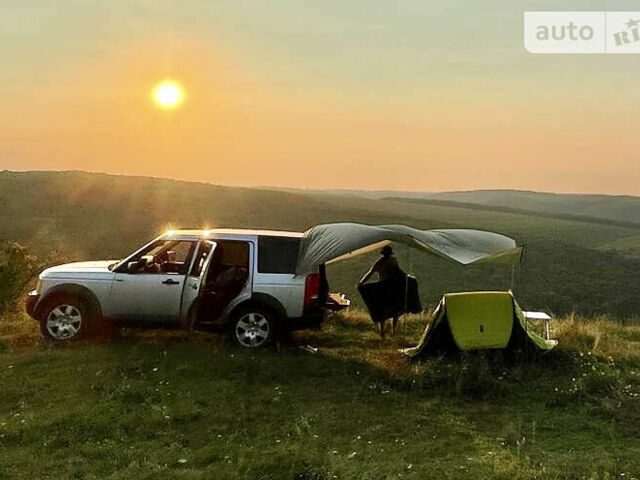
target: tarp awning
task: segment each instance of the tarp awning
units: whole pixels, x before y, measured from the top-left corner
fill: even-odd
[[[518,260],[523,249],[517,246],[514,239],[497,233],[466,229],[448,229],[420,230],[404,225],[387,225],[373,226],[354,223],[336,223],[315,226],[307,231],[302,238],[296,271],[297,275],[311,273],[320,264],[338,261],[371,251],[391,242],[398,242],[456,262],[465,265],[494,260]]]

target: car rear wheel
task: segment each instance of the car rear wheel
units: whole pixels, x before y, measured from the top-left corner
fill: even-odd
[[[60,295],[50,300],[44,309],[40,322],[40,328],[43,335],[46,339],[56,342],[68,342],[83,338],[88,337],[93,327],[95,316],[89,307],[82,299],[64,295]]]
[[[264,347],[270,344],[275,337],[276,329],[276,315],[269,310],[258,306],[242,308],[234,317],[233,328],[232,333],[235,343],[242,347],[255,349]]]

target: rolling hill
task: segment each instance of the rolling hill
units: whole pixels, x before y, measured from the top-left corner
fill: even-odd
[[[632,258],[640,258],[640,235],[637,236],[627,237],[598,246],[600,250],[613,252],[623,256],[626,256]]]
[[[96,258],[120,258],[170,226],[221,226],[304,230],[318,223],[353,221],[372,224],[404,223],[420,228],[464,227],[497,231],[512,236],[527,247],[526,261],[513,270],[503,266],[461,267],[436,258],[398,248],[398,257],[404,268],[419,277],[423,302],[434,303],[444,292],[468,289],[512,289],[526,308],[545,308],[558,313],[576,311],[586,314],[610,313],[626,317],[635,316],[640,309],[637,293],[640,288],[640,260],[606,247],[640,235],[640,226],[629,223],[610,224],[570,215],[583,215],[578,207],[566,213],[540,215],[523,211],[503,211],[494,208],[480,209],[463,205],[374,198],[346,194],[231,187],[144,177],[133,177],[77,172],[6,172],[0,172],[0,238],[24,244],[36,255],[50,262]],[[343,290],[357,300],[354,285],[375,256],[370,255],[330,267],[329,274],[333,288]]]
[[[514,213],[533,214],[549,217],[557,217],[590,221],[600,220],[611,223],[630,224],[634,226],[640,225],[640,197],[619,195],[573,194],[563,194],[517,190],[483,190],[440,192],[365,190],[304,190],[288,188],[278,190],[299,193],[323,194],[364,198],[369,199],[394,199],[464,207],[474,209],[497,210]]]
[[[560,194],[536,192],[509,190],[478,190],[480,191],[457,192],[449,192],[425,194],[423,198],[444,201],[453,201],[480,205],[509,208],[551,215],[572,215],[582,217],[590,217],[615,221],[635,223],[640,225],[640,197],[628,196],[578,194]]]

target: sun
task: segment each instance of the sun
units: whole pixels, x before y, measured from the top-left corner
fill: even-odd
[[[157,105],[162,108],[169,109],[175,108],[181,104],[184,97],[183,91],[179,84],[173,81],[163,81],[157,85],[153,90],[152,96]]]

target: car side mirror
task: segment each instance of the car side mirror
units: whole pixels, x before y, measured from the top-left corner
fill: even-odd
[[[140,262],[138,261],[132,261],[127,263],[127,272],[131,273],[139,271],[140,267]]]

